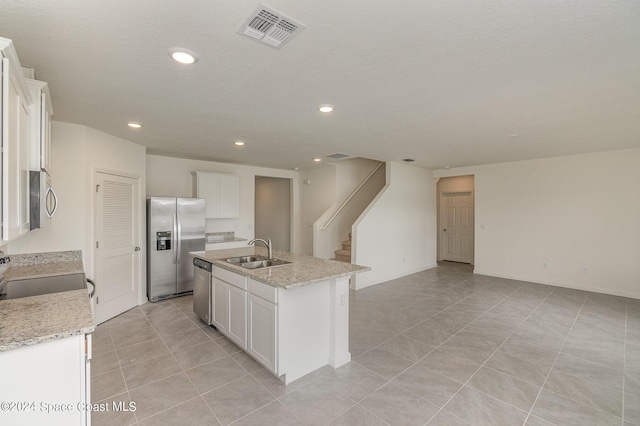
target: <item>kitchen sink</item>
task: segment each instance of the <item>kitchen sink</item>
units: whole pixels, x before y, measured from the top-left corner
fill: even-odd
[[[234,264],[240,264],[244,263],[251,262],[266,260],[266,257],[257,255],[253,256],[248,256],[232,257],[225,259],[226,262]]]
[[[249,262],[241,263],[240,266],[249,269],[256,269],[268,267],[286,265],[292,263],[287,261],[275,259],[270,260],[266,259],[264,260],[260,260]]]
[[[225,259],[224,260],[229,263],[237,265],[247,269],[255,269],[285,265],[292,263],[287,261],[276,259],[268,259],[267,257],[258,255],[248,256],[233,257]]]
[[[20,280],[14,280],[3,283],[0,287],[0,300],[7,300],[53,293],[82,289],[86,289],[86,281],[84,273],[44,277]]]

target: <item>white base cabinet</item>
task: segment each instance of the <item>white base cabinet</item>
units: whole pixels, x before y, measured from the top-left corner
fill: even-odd
[[[277,305],[261,298],[249,292],[248,299],[247,320],[248,324],[247,343],[246,351],[273,373],[277,373],[277,318]]]
[[[214,324],[218,330],[239,346],[281,380],[287,384],[327,364],[335,368],[345,364],[351,360],[348,345],[349,321],[349,278],[334,279],[289,289],[277,288],[215,266],[212,281],[213,290]]]
[[[0,415],[0,423],[4,426],[14,425],[18,426],[37,425],[89,425],[91,416],[90,408],[90,381],[91,335],[78,335],[20,348],[0,353],[0,363],[3,367],[0,391],[0,400],[3,405]]]
[[[212,283],[213,289],[213,323],[218,330],[243,349],[246,349],[246,310],[247,302],[246,277],[225,270],[214,266],[213,271]]]

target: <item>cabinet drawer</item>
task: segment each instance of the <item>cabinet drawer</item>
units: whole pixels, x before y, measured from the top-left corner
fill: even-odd
[[[244,290],[248,289],[247,288],[247,278],[244,276],[238,274],[219,267],[213,267],[213,276]]]
[[[268,285],[249,278],[248,281],[248,290],[250,293],[262,298],[272,303],[277,304],[278,303],[277,296],[277,288]]]

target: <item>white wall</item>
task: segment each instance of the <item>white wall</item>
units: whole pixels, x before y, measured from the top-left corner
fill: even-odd
[[[314,169],[300,172],[300,183],[301,225],[302,229],[301,240],[302,253],[308,255],[313,255],[313,227],[316,220],[326,212],[336,200],[336,168],[332,164]]]
[[[207,232],[224,232],[231,231],[235,232],[237,237],[250,239],[254,238],[254,228],[255,176],[261,176],[293,179],[292,205],[293,239],[292,252],[301,253],[300,230],[299,172],[293,171],[205,161],[147,155],[146,160],[147,182],[147,197],[162,196],[195,197],[192,172],[201,171],[234,174],[240,176],[240,217],[236,219],[211,219],[206,221]]]
[[[353,241],[354,263],[372,267],[371,271],[357,275],[355,281],[355,288],[359,289],[430,268],[436,267],[436,183],[430,170],[389,161],[386,165],[387,175],[387,185],[354,226]]]
[[[142,259],[141,300],[146,292],[144,268],[145,251],[144,246],[146,229],[145,228],[144,212],[146,163],[144,147],[85,126],[54,121],[52,125],[52,183],[59,200],[58,211],[47,228],[32,231],[25,236],[9,244],[8,253],[25,253],[68,250],[82,250],[84,267],[88,277],[94,277],[94,231],[94,172],[99,171],[109,171],[140,178],[140,195],[139,199],[140,223],[139,243],[143,249],[140,253]]]
[[[255,234],[256,238],[266,239],[271,238],[273,248],[277,250],[290,251],[291,241],[291,193],[293,189],[290,179],[277,178],[258,176],[255,179]]]
[[[476,273],[640,298],[640,149],[633,149],[436,171],[438,177],[473,174],[475,178],[475,207],[476,217],[475,248],[475,269]]]

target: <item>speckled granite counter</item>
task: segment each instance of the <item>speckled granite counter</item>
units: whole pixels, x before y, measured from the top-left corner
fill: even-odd
[[[258,255],[267,256],[267,250],[262,247],[249,247],[243,248],[220,250],[213,250],[189,253],[193,256],[210,262],[215,265],[246,276],[274,287],[290,288],[302,286],[331,279],[344,277],[363,272],[370,271],[369,267],[362,266],[336,261],[322,259],[310,256],[278,251],[274,251],[274,258],[292,262],[292,264],[251,270],[221,260],[229,257]]]
[[[86,289],[76,290],[10,300],[0,301],[0,352],[80,334],[92,333],[95,329],[95,325],[88,296]]]
[[[96,330],[87,289],[75,290],[0,301],[0,352],[75,335],[89,333]],[[12,255],[10,265],[2,273],[1,279],[9,281],[41,277],[84,273],[81,251]]]

